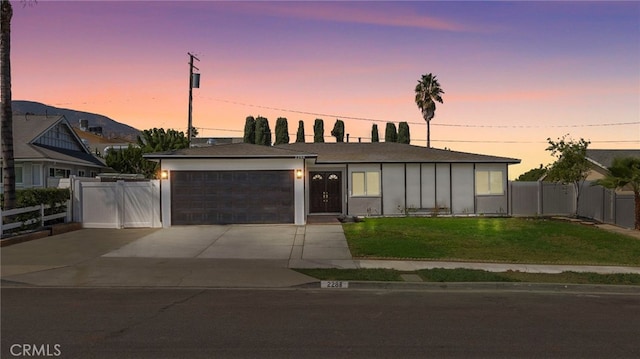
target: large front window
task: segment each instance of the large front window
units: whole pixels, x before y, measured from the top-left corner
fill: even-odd
[[[476,170],[476,195],[504,195],[503,176],[504,178],[503,171],[497,170]]]
[[[380,196],[380,176],[379,172],[352,172],[352,196]]]

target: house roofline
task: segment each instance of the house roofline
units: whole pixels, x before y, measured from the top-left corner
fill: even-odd
[[[483,163],[490,164],[494,163],[509,164],[518,164],[522,162],[520,160],[504,161],[478,160],[436,160],[414,161],[393,161],[389,160],[367,161],[350,161],[316,161],[317,164],[343,164],[347,163],[352,164],[364,164],[379,163],[402,164],[414,164],[437,163],[467,163],[465,164],[474,163]]]
[[[170,154],[164,155],[149,155],[145,154],[142,158],[155,159],[178,159],[176,158],[185,159],[263,159],[267,158],[280,159],[297,159],[316,158],[317,155],[306,154],[288,155],[174,155]]]

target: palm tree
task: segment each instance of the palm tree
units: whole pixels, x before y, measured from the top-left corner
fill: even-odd
[[[427,124],[427,148],[430,148],[430,121],[435,117],[436,102],[444,103],[441,96],[444,92],[440,87],[440,85],[435,76],[430,73],[422,76],[415,88],[415,101],[422,113],[423,117]]]
[[[621,189],[626,186],[630,186],[634,194],[635,214],[635,221],[634,226],[636,230],[640,230],[640,158],[634,157],[622,157],[618,158],[614,158],[612,166],[608,168],[608,172],[605,177],[595,182],[595,183],[608,188]]]
[[[15,174],[13,145],[12,122],[11,74],[10,59],[10,24],[12,16],[12,7],[9,0],[2,0],[0,7],[0,18],[1,22],[0,35],[0,82],[1,92],[0,96],[1,108],[1,124],[2,136],[1,134],[3,165],[3,184],[4,198],[3,209],[10,209],[15,208]]]

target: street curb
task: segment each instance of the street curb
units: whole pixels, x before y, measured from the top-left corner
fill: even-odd
[[[423,283],[415,282],[390,282],[368,281],[340,281],[348,283],[348,289],[376,290],[425,291],[515,291],[541,292],[576,293],[629,294],[636,294],[640,295],[640,286],[634,285],[566,284],[530,283],[477,282],[427,282]],[[320,289],[321,286],[320,281],[295,286],[295,288]],[[321,288],[328,290],[341,290],[344,288]]]

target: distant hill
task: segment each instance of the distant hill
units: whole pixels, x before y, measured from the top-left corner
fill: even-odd
[[[101,115],[69,109],[59,108],[32,101],[12,101],[12,108],[14,115],[18,114],[53,115],[64,115],[71,125],[78,128],[80,127],[80,120],[88,120],[88,127],[102,127],[103,136],[107,138],[120,138],[134,141],[141,131],[128,125],[116,121],[108,117]]]

